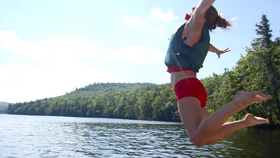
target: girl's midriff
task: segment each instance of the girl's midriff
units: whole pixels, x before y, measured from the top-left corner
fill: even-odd
[[[171,83],[173,86],[174,87],[176,83],[183,79],[188,78],[196,78],[196,74],[195,71],[190,68],[184,69],[174,66],[170,67],[169,66],[167,70],[171,75]]]

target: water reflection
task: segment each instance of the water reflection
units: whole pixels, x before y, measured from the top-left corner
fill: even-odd
[[[181,146],[178,140],[185,141],[184,146],[192,144],[188,141],[186,141],[186,136],[187,137],[181,126],[177,124],[173,125],[145,124],[123,124],[101,123],[75,123],[74,126],[71,122],[67,127],[72,127],[72,133],[66,133],[69,135],[75,135],[75,142],[80,142],[77,144],[71,144],[73,148],[77,148],[76,152],[81,152],[87,155],[90,155],[96,157],[124,156],[128,156],[159,157],[178,156],[182,156],[182,153],[180,151]]]
[[[220,142],[214,145],[197,148],[191,143],[189,138],[182,125],[177,123],[126,120],[110,119],[82,118],[52,117],[37,117],[0,115],[0,120],[5,120],[0,123],[0,148],[1,150],[0,157],[107,157],[182,157],[186,158],[193,157],[244,157],[248,158],[253,157],[279,157],[280,153],[278,148],[280,137],[279,131],[274,131],[247,129],[239,131]]]
[[[75,152],[95,157],[119,157],[123,156],[128,157],[225,157],[231,154],[228,150],[233,150],[238,151],[242,150],[241,148],[231,147],[232,142],[224,141],[222,143],[211,146],[206,146],[201,148],[197,148],[191,143],[187,134],[184,130],[181,124],[164,125],[160,124],[129,124],[107,123],[63,123],[64,128],[63,135],[68,135],[72,137],[64,137],[65,141],[61,144],[69,149],[75,149]]]
[[[246,128],[248,129],[244,129],[237,132],[233,135],[227,138],[227,140],[232,142],[232,146],[238,147],[243,149],[243,152],[236,153],[232,150],[231,153],[239,156],[240,157],[250,157],[263,158],[267,157],[272,158],[279,158],[280,156],[280,152],[279,148],[280,142],[279,143],[280,137],[280,130],[266,130],[250,128]]]

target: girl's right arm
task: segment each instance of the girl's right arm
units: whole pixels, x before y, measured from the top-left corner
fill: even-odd
[[[191,17],[184,29],[183,33],[183,37],[187,37],[187,39],[185,42],[187,45],[192,46],[198,42],[200,38],[202,33],[202,29],[205,22],[205,16],[206,12],[211,6],[214,2],[216,0],[200,0],[199,4],[197,6],[193,12]]]
[[[193,13],[193,18],[194,18],[196,22],[198,22],[202,23],[203,26],[205,19],[205,15],[206,11],[210,8],[215,1],[216,0],[200,0],[200,1]]]

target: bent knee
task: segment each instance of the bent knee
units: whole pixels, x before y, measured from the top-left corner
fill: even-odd
[[[197,147],[202,147],[202,146],[207,144],[208,142],[208,140],[197,138],[191,138],[192,143]]]
[[[206,144],[207,145],[212,145],[218,142],[218,140],[217,139],[213,139],[213,138],[209,140]]]

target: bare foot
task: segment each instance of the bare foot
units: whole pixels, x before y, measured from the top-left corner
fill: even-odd
[[[269,120],[264,118],[259,117],[255,117],[255,116],[251,114],[247,114],[243,120],[245,120],[248,125],[248,126],[252,126],[262,124],[269,124]]]
[[[240,91],[238,92],[237,92],[233,100],[239,107],[244,108],[245,108],[250,105],[258,102],[270,99],[272,99],[272,96],[271,95],[267,95],[261,92],[256,91],[252,92],[246,92]]]

